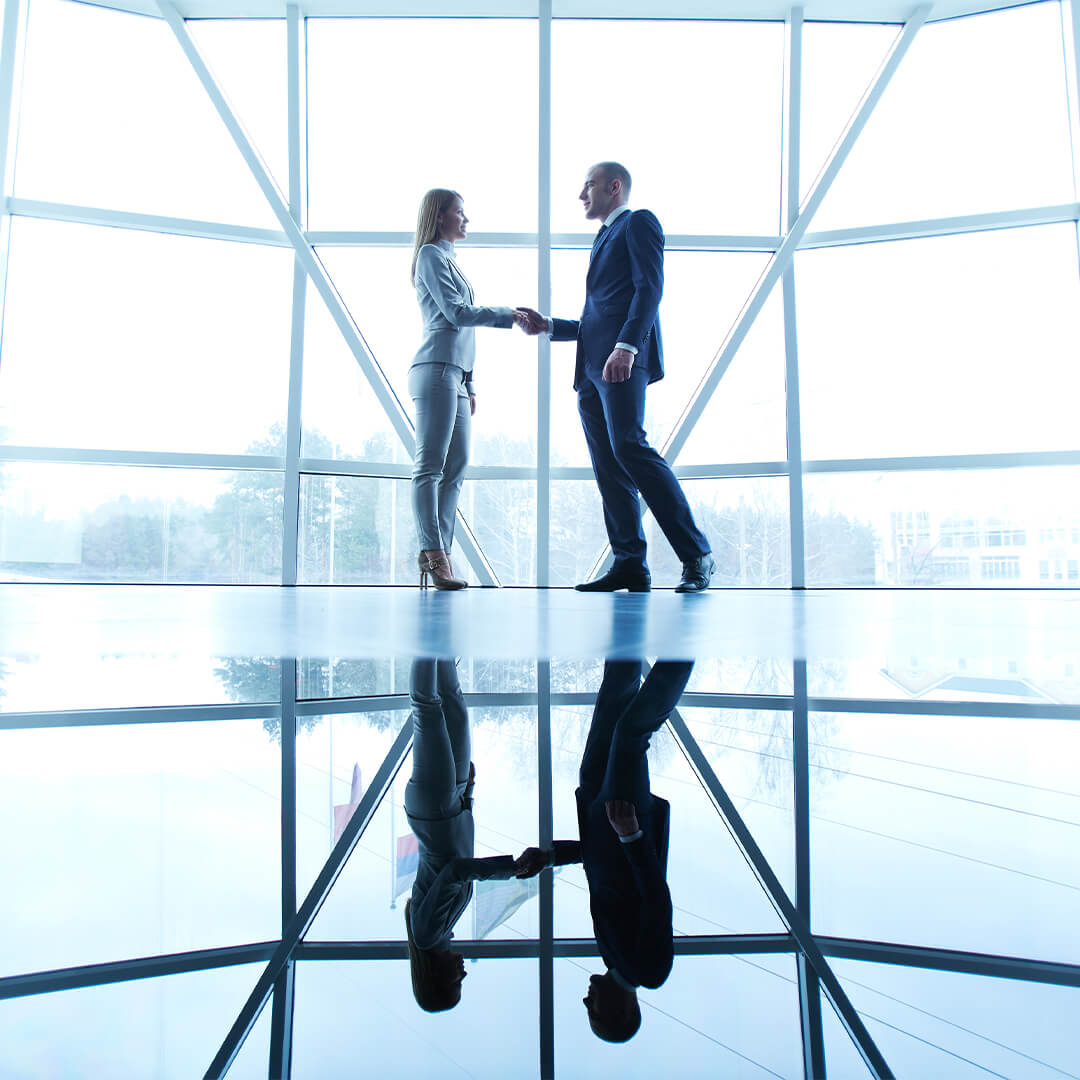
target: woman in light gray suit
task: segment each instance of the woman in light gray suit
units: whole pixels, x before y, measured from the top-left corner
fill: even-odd
[[[429,573],[437,589],[465,589],[468,583],[453,576],[450,557],[457,507],[468,457],[471,416],[475,411],[473,380],[476,326],[511,328],[517,323],[524,329],[528,320],[519,308],[475,306],[473,289],[454,261],[454,243],[466,237],[467,220],[459,193],[445,189],[432,189],[423,196],[419,211],[411,273],[421,311],[424,337],[408,373],[408,391],[414,403],[416,447],[412,481],[412,501],[421,551],[418,560],[423,588]]]

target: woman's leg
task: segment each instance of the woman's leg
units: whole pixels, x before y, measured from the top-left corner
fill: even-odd
[[[471,415],[469,401],[459,369],[450,368],[458,377],[456,410],[454,426],[445,457],[443,477],[438,490],[438,517],[443,549],[449,554],[452,544],[458,503],[468,460],[471,429]]]
[[[438,677],[437,666],[439,662],[434,659],[415,659],[412,665],[410,676],[410,694],[412,705],[413,743],[412,750],[412,773],[405,790],[405,806],[408,813],[420,818],[431,820],[447,817],[457,809],[460,797],[455,756],[437,685]]]
[[[440,516],[441,490],[444,485],[446,463],[457,421],[458,396],[452,375],[460,370],[452,366],[437,364],[423,364],[410,369],[408,380],[409,393],[414,402],[416,447],[412,481],[412,502],[420,550],[444,550],[449,546],[440,531]]]
[[[444,720],[454,760],[455,778],[458,785],[466,785],[471,757],[471,735],[466,704],[460,686],[456,663],[451,659],[437,661],[437,687],[442,706]]]

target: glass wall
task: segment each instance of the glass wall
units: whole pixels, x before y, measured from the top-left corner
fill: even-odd
[[[667,376],[648,392],[647,430],[681,475],[722,566],[713,586],[1076,586],[1080,551],[1080,507],[1070,493],[1080,451],[1074,420],[1080,273],[1064,12],[1056,0],[924,25],[913,37],[896,25],[770,21],[488,18],[307,18],[297,27],[302,61],[290,91],[285,19],[190,21],[186,27],[282,200],[299,220],[331,294],[293,292],[292,243],[165,21],[63,0],[28,0],[21,93],[15,94],[11,214],[0,254],[6,272],[0,362],[0,575],[5,579],[410,584],[414,538],[408,498],[409,365],[421,333],[408,270],[416,205],[428,186],[460,189],[474,232],[456,253],[482,304],[538,305],[572,317],[582,305],[592,230],[577,199],[585,169],[596,159],[622,159],[634,173],[632,205],[655,210],[668,235],[663,316]],[[515,330],[477,332],[477,405],[462,515],[475,542],[455,564],[473,583],[570,586],[606,557],[606,536],[572,388],[573,345],[544,348]],[[796,253],[778,252],[784,230],[785,131],[798,137],[798,197],[826,191]],[[613,112],[591,59],[600,50],[653,57]],[[894,50],[901,60],[836,173],[825,167]],[[657,585],[678,571],[665,540],[652,537]],[[782,257],[794,287],[783,291],[767,270]],[[790,50],[801,56],[801,80],[791,81]],[[550,106],[550,131],[535,121]]]

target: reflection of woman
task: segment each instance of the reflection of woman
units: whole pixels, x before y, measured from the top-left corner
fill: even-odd
[[[469,720],[453,660],[418,659],[413,662],[410,681],[413,731],[412,774],[405,791],[405,807],[409,822],[418,840],[419,856],[417,873],[405,913],[413,989],[418,1005],[431,1012],[453,1008],[460,1000],[464,966],[462,954],[449,949],[453,928],[470,902],[473,879],[510,878],[515,872],[511,856],[473,859],[474,843],[472,792],[476,772],[471,764]]]
[[[468,456],[471,415],[476,411],[472,377],[475,355],[475,326],[512,327],[516,320],[524,329],[526,317],[510,307],[475,307],[473,289],[454,261],[454,243],[466,237],[467,220],[461,196],[449,189],[428,190],[420,204],[411,273],[423,319],[424,338],[409,370],[408,389],[415,406],[416,440],[412,487],[412,499],[420,548],[419,563],[422,587],[429,573],[437,589],[464,589],[468,583],[453,576],[450,559],[456,511]]]

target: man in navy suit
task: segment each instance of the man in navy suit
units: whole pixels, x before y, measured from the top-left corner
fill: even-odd
[[[575,381],[581,418],[603,504],[605,524],[613,555],[613,567],[596,580],[575,586],[580,591],[647,591],[651,588],[639,498],[640,493],[684,567],[676,592],[699,592],[707,590],[714,566],[708,541],[695,524],[688,502],[667,461],[649,445],[643,426],[646,387],[663,377],[663,354],[658,312],[663,286],[664,235],[656,217],[648,210],[632,211],[627,204],[632,180],[627,170],[616,162],[603,162],[590,168],[580,195],[587,219],[603,222],[594,243],[587,277],[585,307],[579,320],[551,319],[528,310],[530,333],[547,330],[554,341],[573,340],[577,343]]]
[[[531,877],[545,867],[582,861],[586,873],[596,942],[607,969],[603,975],[592,975],[585,1003],[593,1033],[606,1041],[625,1042],[637,1032],[641,1019],[636,989],[641,986],[656,988],[665,983],[673,962],[672,903],[666,880],[670,804],[651,793],[647,761],[649,741],[675,707],[692,672],[692,662],[657,661],[642,684],[640,660],[608,660],[605,665],[580,770],[580,782],[576,793],[580,841],[555,841],[552,850],[528,849],[514,862],[518,877]]]

